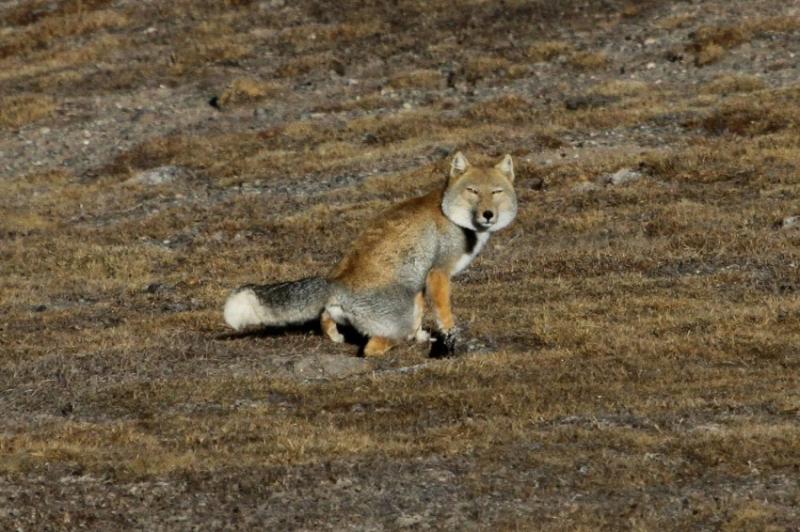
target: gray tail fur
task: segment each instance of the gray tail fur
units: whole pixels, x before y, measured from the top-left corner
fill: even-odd
[[[247,284],[237,289],[227,298],[224,311],[226,323],[235,330],[250,325],[280,326],[303,323],[313,320],[320,316],[329,296],[331,281],[321,277],[310,277],[295,281],[264,285]]]

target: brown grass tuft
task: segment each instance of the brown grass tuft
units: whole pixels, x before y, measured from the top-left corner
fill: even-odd
[[[281,93],[282,85],[274,82],[268,83],[249,77],[243,77],[241,78],[236,78],[221,91],[218,97],[218,102],[219,106],[225,108],[258,102],[269,96],[275,96]]]
[[[700,67],[712,64],[720,60],[725,54],[726,50],[750,41],[753,37],[751,32],[747,27],[736,25],[738,26],[703,26],[691,35],[692,40],[687,48],[695,54],[695,64]]]
[[[493,123],[520,123],[529,121],[534,117],[535,111],[531,102],[520,96],[516,95],[508,94],[473,104],[466,112],[468,118],[475,121]]]
[[[325,52],[323,53],[302,55],[288,59],[276,70],[276,75],[281,78],[291,78],[311,74],[322,76],[334,69],[334,59],[331,53]]]
[[[470,83],[475,83],[486,78],[505,77],[509,72],[510,67],[512,66],[510,61],[504,58],[488,54],[471,54],[463,64],[463,69],[466,80]]]
[[[725,54],[725,48],[719,45],[712,43],[700,47],[695,57],[695,62],[696,66],[701,67],[715,63],[721,59]]]
[[[754,136],[778,132],[790,127],[795,123],[793,119],[797,119],[797,113],[787,114],[768,104],[761,104],[750,101],[738,101],[725,104],[701,121],[701,127],[710,134],[715,135],[729,134]]]
[[[741,25],[735,26],[702,26],[695,31],[692,37],[692,41],[690,48],[694,51],[699,51],[711,45],[715,45],[724,49],[728,49],[750,41],[753,35],[749,29]]]
[[[747,74],[733,73],[725,73],[717,76],[713,79],[700,87],[700,92],[708,94],[726,94],[757,91],[766,88],[765,82],[757,76]]]
[[[49,95],[35,94],[25,94],[23,95],[16,95],[6,96],[0,99],[0,125],[13,128],[30,124],[47,117],[51,116],[53,112],[58,108],[55,99]]]
[[[399,74],[390,78],[387,82],[388,86],[397,89],[434,89],[443,87],[446,78],[438,70],[426,69],[421,69]]]
[[[587,51],[572,54],[567,60],[567,63],[574,68],[585,71],[598,70],[607,66],[610,60],[607,54],[603,52]]]
[[[551,61],[557,57],[565,54],[572,49],[572,45],[565,41],[539,41],[529,46],[526,50],[526,57],[533,62],[538,62]]]

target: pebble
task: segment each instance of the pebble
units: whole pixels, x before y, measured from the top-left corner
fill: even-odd
[[[612,174],[606,174],[604,177],[604,182],[611,185],[617,185],[638,180],[642,177],[641,173],[637,171],[629,169],[622,169]]]
[[[171,165],[156,168],[139,173],[124,182],[127,184],[160,185],[173,182],[177,177],[183,173],[183,169],[180,167]]]

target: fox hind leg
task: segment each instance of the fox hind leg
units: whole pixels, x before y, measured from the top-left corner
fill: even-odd
[[[398,340],[390,338],[377,336],[372,336],[363,348],[363,353],[365,357],[379,356],[385,353],[398,344]]]
[[[345,337],[338,331],[336,323],[329,312],[326,309],[321,316],[321,329],[333,342],[340,343],[345,342]]]
[[[363,351],[364,356],[374,356],[384,353],[405,339],[414,339],[421,328],[423,299],[422,294],[401,286],[356,292],[342,291],[326,304],[325,311],[329,316],[323,318],[322,327],[326,332],[332,329],[327,318],[338,324],[349,324],[368,339]]]

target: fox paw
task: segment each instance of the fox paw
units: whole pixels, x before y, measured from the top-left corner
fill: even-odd
[[[441,358],[462,355],[466,350],[466,344],[463,340],[461,330],[457,327],[452,327],[447,331],[442,333],[432,345],[431,348],[430,357],[435,358]]]
[[[431,341],[431,334],[423,329],[418,329],[413,337],[414,340],[419,343],[426,343]]]
[[[333,331],[335,332],[328,332],[327,335],[329,339],[336,343],[341,343],[345,342],[345,336],[339,332],[337,331]]]

